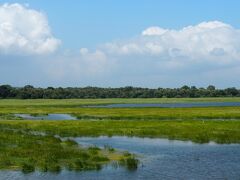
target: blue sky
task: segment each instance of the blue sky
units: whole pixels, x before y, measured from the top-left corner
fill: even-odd
[[[0,19],[0,24],[11,24],[11,33],[23,35],[25,31],[26,24],[31,24],[30,28],[35,32],[36,25],[45,30],[33,38],[27,35],[22,37],[30,41],[23,45],[19,41],[18,35],[14,44],[0,46],[0,84],[4,83],[19,86],[30,84],[37,86],[112,86],[116,87],[128,85],[150,87],[177,87],[185,84],[189,85],[204,86],[211,84],[221,87],[234,86],[239,87],[240,81],[235,77],[239,75],[240,63],[238,57],[239,50],[238,41],[240,25],[240,15],[239,11],[240,1],[234,0],[204,0],[200,1],[186,0],[130,0],[124,0],[120,1],[106,0],[97,1],[77,0],[68,1],[64,0],[4,1],[0,0],[1,6],[11,6],[14,2],[23,7],[22,16],[26,15],[30,20],[19,21],[17,16],[13,19],[9,20],[10,13],[16,11],[16,7],[5,8],[4,13]],[[44,21],[38,24],[27,15],[28,9],[38,13],[35,18],[39,22]],[[185,46],[189,38],[193,39],[198,36],[202,40],[192,40],[187,47],[181,48],[181,42]],[[51,39],[51,45],[41,45],[47,42],[47,39]],[[6,40],[0,37],[0,43]],[[45,20],[49,27],[45,26]],[[164,40],[169,39],[170,43]],[[21,45],[16,46],[16,42]],[[192,26],[186,30],[183,29]],[[193,49],[189,49],[192,45]]]
[[[78,48],[82,46],[94,47],[98,44],[110,41],[115,39],[132,37],[146,28],[152,26],[160,26],[166,28],[170,28],[179,29],[186,26],[196,24],[203,21],[219,20],[230,24],[240,29],[240,12],[239,14],[240,1],[234,0],[227,1],[225,0],[203,0],[199,1],[189,0],[135,0],[123,0],[119,1],[109,0],[95,0],[91,1],[83,0],[73,0],[70,2],[66,0],[33,0],[29,1],[25,0],[1,1],[0,3],[16,3],[29,4],[30,7],[44,12],[48,15],[49,22],[53,31],[56,36],[61,38],[64,42],[64,46],[68,48]]]

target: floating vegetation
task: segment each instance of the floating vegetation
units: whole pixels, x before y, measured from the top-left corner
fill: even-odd
[[[128,170],[136,170],[138,168],[139,160],[134,157],[136,156],[132,155],[130,156],[129,156],[126,158],[121,159],[120,163],[124,166],[126,166]]]

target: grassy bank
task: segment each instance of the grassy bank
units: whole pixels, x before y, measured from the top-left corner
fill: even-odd
[[[140,119],[145,120],[166,120],[171,119],[175,120],[179,119],[184,120],[201,119],[240,119],[240,107],[212,107],[190,108],[83,108],[82,105],[97,104],[103,104],[126,103],[163,103],[186,102],[240,102],[240,98],[190,98],[168,99],[161,99],[99,99],[67,100],[8,100],[0,100],[0,119],[14,119],[10,114],[19,113],[39,114],[54,113],[62,113],[73,114],[80,119],[101,119],[124,120],[131,120],[129,119],[138,120]]]
[[[4,125],[0,127],[0,169],[18,170],[22,170],[22,172],[27,173],[37,170],[45,172],[49,171],[52,172],[58,172],[64,169],[79,171],[92,170],[97,170],[101,169],[103,165],[108,163],[114,161],[129,168],[129,164],[127,163],[123,164],[122,162],[127,162],[135,158],[131,154],[115,152],[114,149],[101,149],[94,147],[84,148],[80,146],[73,140],[69,139],[63,140],[52,135],[42,135],[38,133],[34,133],[29,131],[25,131],[24,128],[16,127],[12,128],[8,128]]]
[[[77,121],[19,121],[17,120],[13,121],[9,121],[0,121],[0,128],[15,129],[21,129],[25,131],[38,131],[45,132],[49,134],[55,135],[57,134],[64,137],[77,136],[99,136],[101,135],[112,136],[116,135],[125,136],[154,137],[165,138],[183,140],[190,140],[197,143],[206,143],[212,141],[219,143],[240,143],[240,121],[190,121],[192,120],[184,121],[176,121],[172,120],[166,121],[151,120],[145,121],[131,120],[122,120],[116,121],[112,120],[92,121],[85,120]]]
[[[240,102],[240,97],[225,97],[223,98],[125,98],[103,99],[29,99],[25,100],[15,99],[1,99],[0,102],[0,107],[11,106],[19,106],[49,106],[62,107],[62,106],[66,107],[69,106],[69,107],[85,105],[94,105],[107,104],[138,103],[172,103],[203,102]]]
[[[198,143],[207,143],[211,141],[218,143],[240,143],[240,107],[213,107],[191,108],[90,108],[85,108],[81,105],[98,104],[129,103],[163,103],[186,102],[239,102],[240,98],[211,98],[189,99],[166,99],[128,99],[62,100],[0,100],[0,169],[12,169],[21,170],[26,173],[36,170],[58,172],[62,169],[74,170],[78,171],[87,170],[98,170],[105,164],[116,161],[130,169],[135,169],[137,166],[137,161],[132,155],[115,152],[111,148],[105,149],[100,149],[96,147],[86,148],[77,145],[74,141],[67,139],[57,138],[56,135],[63,137],[92,136],[132,136],[158,138],[165,138],[177,140],[189,140]],[[59,113],[73,114],[82,120],[62,121],[23,120],[14,116],[15,113],[28,113],[37,116],[38,114]]]
[[[80,119],[101,119],[124,120],[171,120],[169,119],[176,120],[187,120],[222,119],[240,119],[240,107],[215,107],[193,108],[80,108],[46,107],[35,107],[31,106],[26,108],[20,107],[0,108],[0,119],[7,119],[8,116],[10,120],[15,118],[10,114],[19,113],[39,114],[54,113],[61,113],[72,114]]]

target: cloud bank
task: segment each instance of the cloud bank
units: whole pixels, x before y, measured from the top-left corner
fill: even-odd
[[[169,61],[173,60],[180,61],[186,60],[210,62],[213,61],[216,63],[227,63],[233,61],[239,61],[240,51],[240,30],[235,28],[230,25],[217,21],[212,21],[208,22],[203,22],[197,25],[185,27],[179,30],[169,29],[164,29],[160,27],[150,27],[143,31],[142,34],[135,38],[121,42],[106,43],[105,48],[109,53],[121,55],[133,55],[152,56],[157,57],[159,61],[163,60],[167,60]]]
[[[35,54],[39,55],[52,53],[58,48],[61,42],[60,40],[55,38],[52,34],[49,26],[47,17],[41,12],[31,9],[26,6],[18,4],[4,4],[0,6],[0,53],[3,54],[11,54],[9,55],[15,54],[22,55],[28,54],[30,55]]]
[[[201,85],[215,84],[221,86],[235,86],[239,85],[240,67],[240,30],[228,24],[218,21],[213,21],[203,22],[196,25],[188,26],[181,29],[168,29],[156,26],[148,27],[137,35],[128,39],[109,42],[99,45],[96,49],[80,48],[80,46],[78,51],[70,50],[54,53],[60,47],[61,41],[55,37],[52,32],[46,15],[41,12],[20,4],[4,4],[0,6],[0,77],[2,77],[2,82],[19,85],[30,84],[39,86],[43,85],[68,86],[83,86],[87,85],[98,86],[123,86],[127,85],[140,86],[163,86],[174,87],[186,84],[203,86]],[[9,71],[13,72],[9,76]],[[45,55],[44,59],[41,55]],[[16,82],[22,82],[18,84]]]

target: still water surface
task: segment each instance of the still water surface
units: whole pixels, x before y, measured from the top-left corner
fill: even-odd
[[[153,107],[171,108],[182,108],[199,107],[235,107],[240,106],[240,102],[195,102],[193,103],[148,103],[130,104],[117,104],[99,105],[94,105],[86,106],[84,107],[101,108],[136,108]]]
[[[132,172],[122,168],[118,168],[116,169],[111,166],[108,166],[99,171],[79,172],[75,172],[63,171],[59,174],[44,173],[36,172],[31,174],[25,175],[20,172],[8,171],[4,171],[0,172],[0,179],[19,180],[31,179],[38,180],[59,180],[57,179],[66,180],[76,180],[81,179],[88,180],[108,180],[143,179],[147,180],[156,179],[194,179],[198,180],[207,179],[223,179],[240,180],[240,144],[224,145],[219,145],[214,143],[204,144],[195,144],[190,142],[176,141],[170,141],[165,139],[133,138],[115,136],[111,138],[107,137],[89,138],[75,138],[76,141],[85,146],[97,145],[103,147],[105,144],[121,150],[127,150],[138,155],[141,162],[138,170]]]
[[[77,120],[77,118],[69,114],[53,114],[41,115],[33,116],[35,115],[25,114],[15,114],[16,117],[18,117],[22,118],[26,120]]]

